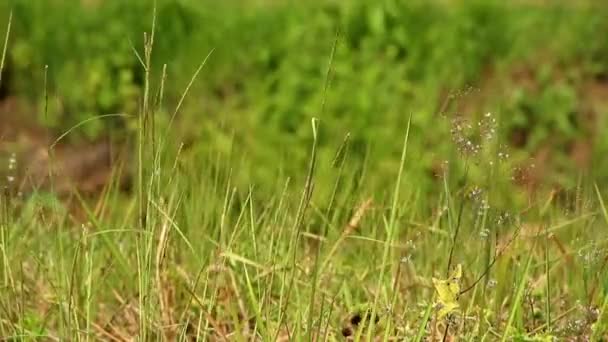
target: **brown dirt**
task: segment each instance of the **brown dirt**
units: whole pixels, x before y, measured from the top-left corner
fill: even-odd
[[[113,170],[122,153],[115,151],[108,139],[101,138],[95,141],[75,144],[60,142],[53,146],[57,138],[55,134],[47,129],[35,123],[31,109],[19,102],[14,98],[9,97],[0,102],[0,173],[3,181],[10,177],[14,177],[12,184],[14,190],[27,193],[37,190],[52,190],[60,196],[67,196],[74,190],[84,194],[92,194],[100,192],[111,180]],[[13,155],[16,160],[16,169],[8,170],[8,161]],[[128,186],[128,177],[122,176],[118,182],[123,186]]]

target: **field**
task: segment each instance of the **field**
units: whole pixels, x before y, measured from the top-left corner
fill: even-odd
[[[608,341],[608,106],[608,5],[598,1],[396,0],[225,1],[163,0],[10,0],[0,3],[0,341],[347,341]]]

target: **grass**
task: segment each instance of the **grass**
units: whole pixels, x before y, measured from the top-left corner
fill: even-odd
[[[386,171],[373,150],[361,151],[348,133],[332,149],[320,146],[327,133],[324,125],[336,67],[337,39],[331,52],[320,96],[320,120],[313,116],[307,134],[307,166],[292,165],[281,177],[268,177],[262,184],[242,184],[249,170],[238,170],[248,159],[232,140],[229,149],[190,155],[173,133],[174,119],[180,114],[188,94],[211,55],[203,60],[178,98],[174,110],[166,111],[166,66],[155,83],[152,60],[156,24],[145,39],[142,63],[145,76],[141,108],[137,117],[135,188],[132,194],[119,189],[120,166],[100,196],[87,197],[76,191],[66,200],[41,189],[25,196],[19,193],[21,184],[7,184],[0,196],[0,248],[2,253],[0,303],[0,336],[9,340],[235,340],[430,340],[558,340],[575,336],[597,340],[608,339],[608,328],[603,320],[608,309],[608,286],[606,282],[608,217],[603,200],[606,192],[590,178],[584,178],[572,189],[528,195],[509,178],[513,163],[501,153],[504,136],[490,133],[493,116],[450,120],[451,136],[435,130],[436,141],[454,141],[441,146],[447,161],[430,187],[419,174],[422,150],[409,148],[424,139],[428,113],[413,113],[399,130],[406,133],[393,143],[402,147],[398,162]],[[462,265],[463,275],[458,277],[457,308],[440,318],[441,300],[432,278],[448,277],[454,265]],[[486,128],[471,132],[461,128],[469,125]],[[511,200],[515,191],[528,201]],[[392,192],[381,185],[393,182]],[[162,119],[165,112],[172,113],[169,120]]]
[[[444,322],[433,320],[433,290],[429,277],[442,275],[455,240],[450,237],[445,213],[425,218],[411,206],[412,196],[405,191],[404,199],[373,198],[372,207],[357,214],[349,203],[364,201],[364,196],[338,190],[339,196],[330,215],[315,209],[321,201],[309,197],[314,177],[304,182],[302,192],[296,186],[286,185],[285,191],[271,198],[260,198],[254,189],[243,192],[206,175],[210,170],[192,170],[192,174],[167,173],[159,199],[148,193],[149,208],[144,228],[140,228],[134,200],[117,198],[109,187],[106,196],[92,205],[84,201],[79,204],[89,212],[89,222],[81,226],[57,203],[45,207],[40,194],[24,199],[3,195],[3,256],[2,335],[28,340],[40,335],[50,339],[123,339],[134,335],[146,340],[230,338],[246,340],[255,334],[266,340],[312,336],[338,340],[351,316],[372,311],[369,328],[353,329],[362,338],[411,338],[415,335],[441,337]],[[604,228],[599,205],[565,218],[560,208],[553,208],[548,228],[565,243],[566,254],[545,235],[530,232],[515,241],[498,259],[486,277],[496,282],[492,288],[485,279],[459,299],[460,307],[469,307],[466,315],[454,313],[448,334],[475,341],[490,332],[489,337],[535,336],[545,331],[555,337],[581,334],[605,335],[605,327],[586,315],[599,308],[598,319],[605,312],[604,267],[601,260],[586,259],[588,251],[604,251],[607,242],[601,233]],[[464,265],[464,282],[471,282],[484,271],[484,240],[480,238],[474,221],[464,220],[453,259]],[[514,227],[509,225],[496,229],[488,244],[497,248]],[[520,224],[534,225],[534,215],[512,214]],[[348,215],[359,215],[357,229],[347,225]],[[551,297],[547,297],[543,282],[551,280]],[[544,237],[547,250],[535,248]],[[517,282],[516,292],[511,292],[513,282]],[[402,262],[404,254],[414,255]]]
[[[511,212],[512,222],[497,227],[495,208],[489,207],[479,216],[465,186],[447,190],[431,216],[417,208],[415,182],[407,177],[407,162],[396,173],[395,195],[388,197],[351,191],[349,183],[357,176],[343,168],[323,170],[335,174],[334,195],[326,211],[320,206],[326,199],[314,197],[313,188],[330,185],[316,181],[321,168],[315,167],[315,141],[307,178],[276,184],[284,189],[268,199],[259,195],[255,188],[239,189],[231,184],[229,164],[219,174],[211,160],[207,167],[169,166],[180,161],[178,156],[149,165],[161,164],[160,174],[147,173],[148,190],[158,184],[158,191],[146,190],[146,219],[139,226],[138,197],[123,197],[111,184],[97,201],[75,199],[76,207],[86,212],[86,221],[80,224],[59,201],[46,204],[41,193],[23,199],[8,191],[3,194],[2,236],[3,276],[1,335],[21,339],[123,340],[137,335],[142,340],[232,339],[249,341],[254,335],[264,340],[291,339],[319,339],[340,340],[349,325],[353,335],[361,339],[395,339],[460,337],[466,340],[532,338],[542,336],[605,335],[605,328],[598,319],[605,312],[604,266],[597,256],[587,260],[587,252],[604,251],[606,244],[602,201],[589,202],[585,209],[566,215],[559,205],[542,201],[523,212]],[[466,311],[453,312],[446,321],[436,319],[431,276],[442,276],[449,259],[464,266],[463,287],[488,271],[473,290],[462,294],[457,301]],[[489,268],[483,250],[487,248],[499,257]],[[523,231],[510,246],[503,246],[518,228]],[[457,240],[450,220],[461,221]],[[491,234],[482,238],[481,227],[493,225]],[[313,137],[323,126],[313,122]],[[408,139],[415,139],[417,132],[408,130]],[[598,309],[595,319],[587,316]],[[544,216],[533,212],[546,209]],[[552,241],[567,241],[562,246]]]

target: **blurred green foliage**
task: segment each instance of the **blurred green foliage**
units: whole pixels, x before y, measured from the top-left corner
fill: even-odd
[[[360,168],[362,173],[370,163],[374,165],[369,182],[384,186],[397,166],[407,119],[413,115],[413,137],[409,148],[417,164],[409,171],[424,187],[434,166],[449,156],[449,122],[439,111],[446,97],[470,86],[482,88],[489,74],[502,86],[481,101],[470,101],[468,96],[458,96],[446,112],[451,115],[465,108],[464,114],[478,117],[489,110],[501,118],[500,136],[508,141],[514,130],[526,130],[525,151],[531,152],[548,143],[565,150],[575,139],[588,136],[580,114],[582,102],[578,87],[587,80],[604,80],[608,72],[608,7],[591,2],[539,4],[531,2],[465,1],[447,5],[441,1],[347,1],[266,2],[158,0],[157,5],[157,26],[153,59],[155,84],[164,63],[168,65],[167,105],[175,104],[197,66],[211,49],[216,49],[191,93],[177,125],[171,128],[178,140],[191,141],[195,155],[215,151],[242,151],[248,158],[235,157],[237,164],[261,183],[276,179],[276,171],[290,175],[303,175],[311,137],[310,118],[321,118],[320,155],[328,164],[347,132],[351,133],[352,168]],[[44,100],[44,65],[48,65],[48,89],[51,99],[47,119],[52,126],[62,131],[93,115],[115,112],[137,114],[144,72],[133,50],[142,51],[143,32],[151,30],[152,1],[12,0],[0,6],[1,13],[14,12],[14,30],[10,46],[11,90],[41,104]],[[104,133],[106,128],[123,129],[129,124],[97,121],[83,126],[81,132],[90,138]],[[535,84],[531,89],[512,76],[514,65],[524,65],[535,71],[526,81]],[[334,37],[339,37],[331,67],[329,89],[324,89]],[[599,139],[593,141],[595,157],[605,152],[606,145]],[[568,172],[576,172],[572,165],[563,162]],[[605,119],[596,124],[605,126]]]

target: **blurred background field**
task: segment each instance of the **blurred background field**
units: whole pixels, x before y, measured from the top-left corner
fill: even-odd
[[[252,1],[204,2],[158,1],[158,22],[153,59],[153,80],[159,80],[163,64],[167,65],[165,112],[158,115],[159,124],[164,124],[201,60],[213,49],[213,53],[190,93],[170,133],[195,153],[213,151],[232,155],[248,183],[264,184],[275,179],[278,172],[291,177],[305,168],[310,140],[310,120],[314,115],[322,121],[320,144],[322,154],[329,156],[350,132],[356,159],[368,158],[376,166],[368,181],[385,187],[382,181],[397,163],[405,124],[411,113],[416,137],[410,146],[417,159],[414,176],[425,185],[436,166],[447,158],[450,119],[455,115],[477,118],[490,111],[500,122],[498,133],[516,163],[529,164],[528,157],[537,157],[544,168],[532,176],[535,181],[553,186],[573,187],[580,173],[606,183],[608,142],[600,136],[607,124],[608,66],[607,19],[608,7],[597,2],[567,2],[548,3],[532,1],[412,2],[320,1],[294,2]],[[23,116],[59,135],[83,120],[103,114],[126,113],[133,116],[92,120],[66,137],[73,143],[95,140],[108,135],[122,137],[132,135],[141,98],[144,72],[133,50],[142,50],[143,32],[150,30],[152,10],[150,1],[11,1],[1,5],[5,23],[11,7],[15,16],[2,85],[3,103],[18,102],[19,109],[8,108],[3,116]],[[336,33],[340,32],[326,95],[323,86]],[[325,110],[320,106],[325,95]]]
[[[159,209],[158,223],[171,216],[190,241],[215,240],[215,227],[207,234],[194,227],[218,226],[221,214],[231,216],[237,227],[254,191],[261,208],[251,209],[251,227],[255,216],[289,209],[275,209],[288,178],[293,196],[286,202],[294,215],[301,187],[306,183],[313,140],[311,119],[319,118],[312,216],[303,226],[306,233],[339,242],[340,232],[327,233],[327,227],[345,226],[364,199],[373,198],[378,210],[375,223],[389,227],[398,224],[387,219],[408,123],[411,118],[403,191],[408,210],[401,208],[397,220],[408,226],[436,220],[439,228],[443,223],[442,210],[459,210],[445,198],[467,199],[479,189],[492,194],[471,207],[470,230],[481,225],[475,213],[495,210],[494,217],[530,211],[537,204],[544,209],[534,213],[531,226],[543,226],[548,203],[555,212],[553,224],[592,215],[603,222],[595,188],[606,197],[608,168],[608,3],[597,1],[396,1],[322,1],[212,1],[156,0],[156,24],[149,79],[144,69],[144,31],[149,38],[155,6],[152,0],[6,0],[0,3],[0,38],[13,14],[0,87],[0,184],[11,193],[20,213],[19,225],[54,227],[67,224],[78,226],[81,221],[126,229],[137,222],[131,205],[137,201],[136,190],[147,184],[147,196],[160,199],[147,210]],[[148,141],[164,148],[149,155],[149,180],[141,181],[137,155],[147,78],[153,105],[154,127]],[[82,206],[80,193],[93,202],[92,207],[45,220],[36,207]],[[445,241],[445,251],[427,259],[418,271],[430,276],[444,261],[453,239]],[[567,241],[604,241],[605,233],[587,230],[562,236]],[[239,254],[237,248],[227,250],[259,262],[255,234]],[[585,267],[585,277],[601,279],[605,266]],[[169,170],[166,185],[152,186],[159,169]],[[235,187],[235,207],[226,212],[228,188]],[[348,294],[347,307],[366,295],[366,290]],[[586,282],[572,291],[584,299],[592,281]],[[375,227],[370,235],[383,242],[383,230]],[[37,235],[32,236],[13,246],[31,246]],[[217,245],[233,242],[218,232]],[[367,255],[356,248],[342,257]],[[104,253],[127,253],[108,246]],[[206,62],[192,84],[193,76],[208,55]],[[212,258],[202,245],[194,249]],[[334,186],[337,177],[343,181],[338,192]],[[569,285],[570,274],[556,288]],[[406,232],[396,240],[411,241]],[[28,204],[28,196],[36,196],[36,204]],[[128,289],[142,284],[116,285]],[[293,251],[291,237],[285,250]],[[174,112],[187,88],[181,107]],[[13,259],[28,258],[20,252]],[[432,237],[425,245],[432,250]],[[595,257],[602,260],[604,249]]]

